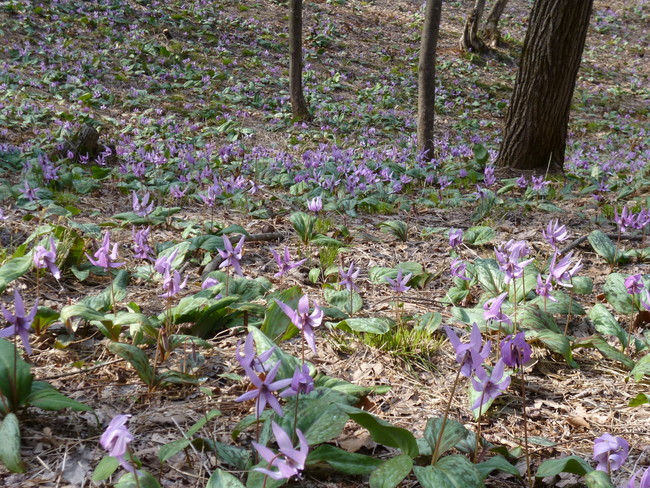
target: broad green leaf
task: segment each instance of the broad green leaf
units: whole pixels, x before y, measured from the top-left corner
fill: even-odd
[[[635,365],[630,374],[630,376],[634,377],[635,381],[639,382],[645,378],[643,377],[650,374],[650,354],[646,354],[644,357],[637,361],[636,365]]]
[[[504,291],[506,287],[504,280],[504,273],[500,270],[497,261],[491,258],[485,259],[477,258],[474,263],[476,275],[479,285],[492,297],[496,297]]]
[[[391,329],[391,322],[388,318],[375,317],[373,318],[349,318],[342,321],[337,324],[336,327],[347,332],[355,331],[358,332],[363,332],[377,334],[383,334],[387,332]]]
[[[516,297],[517,303],[519,303],[525,300],[526,296],[537,287],[537,277],[539,273],[534,264],[530,264],[524,268],[523,278],[514,279],[508,284],[507,289],[509,294],[507,299],[512,303],[514,303]]]
[[[579,368],[578,364],[573,359],[571,351],[571,345],[567,337],[562,334],[550,331],[538,330],[536,331],[530,331],[526,335],[527,339],[531,339],[533,338],[539,340],[550,350],[563,356],[569,366],[573,368]]]
[[[599,351],[607,358],[615,360],[623,364],[628,369],[632,369],[634,366],[634,361],[619,350],[612,347],[603,337],[596,335],[583,338],[575,341],[572,348],[575,349],[583,347],[594,348]]]
[[[593,291],[593,278],[586,276],[576,276],[571,279],[571,283],[573,286],[572,290],[574,294],[578,294],[582,295],[591,294]]]
[[[596,303],[589,313],[589,317],[597,331],[604,335],[609,335],[617,337],[623,346],[623,347],[627,347],[628,341],[627,333],[605,306],[602,304]]]
[[[636,312],[636,309],[633,300],[633,296],[627,293],[624,281],[630,275],[619,273],[612,273],[607,276],[603,289],[606,299],[618,313],[623,314],[630,315]]]
[[[217,300],[204,296],[188,296],[181,299],[178,304],[170,310],[173,325],[174,324],[191,323],[195,323],[199,321],[203,315],[208,313],[212,314],[219,310],[226,308],[239,300],[239,297],[229,296]],[[163,311],[157,318],[162,322],[167,321],[167,312]]]
[[[550,313],[545,312],[539,307],[532,304],[527,304],[527,305],[519,307],[516,314],[516,322],[520,328],[524,330],[545,331],[549,331],[557,333],[562,333],[562,331],[555,321],[553,317]]]
[[[438,312],[428,312],[422,315],[414,317],[416,322],[414,329],[419,329],[426,330],[431,332],[435,331],[439,329],[442,321],[442,315]]]
[[[451,312],[453,317],[458,320],[458,321],[467,325],[471,325],[476,322],[480,329],[485,329],[486,325],[484,317],[484,310],[481,308],[471,308],[473,309],[457,307],[452,307]]]
[[[504,456],[496,455],[481,463],[475,465],[483,480],[491,473],[496,470],[508,473],[520,478],[520,474],[517,468],[510,463]]]
[[[93,409],[89,406],[67,397],[61,393],[48,383],[44,382],[35,381],[32,386],[32,390],[26,401],[31,405],[45,410],[58,411],[68,408],[74,411],[92,411]]]
[[[543,437],[539,436],[529,436],[528,439],[529,444],[537,445],[542,446],[549,447],[553,447],[557,445],[557,443]]]
[[[251,450],[246,448],[223,443],[204,438],[196,438],[190,443],[199,451],[212,451],[221,461],[237,470],[246,471],[251,468],[252,462]]]
[[[109,351],[121,357],[129,362],[136,371],[138,375],[145,384],[152,387],[155,383],[155,373],[146,354],[139,348],[130,344],[113,342],[108,345]]]
[[[387,277],[393,279],[395,279],[400,269],[402,269],[404,275],[411,273],[415,277],[425,272],[421,264],[416,262],[401,262],[395,268],[377,267],[373,267],[368,270],[368,279],[373,284],[386,285],[387,283],[385,279]]]
[[[299,300],[304,294],[299,286],[295,286],[281,292],[268,306],[265,317],[260,329],[265,335],[271,338],[278,344],[287,336],[287,332],[291,325],[291,320],[278,305],[276,300],[281,301],[296,311]],[[299,331],[293,326],[294,335]]]
[[[0,413],[6,415],[10,412],[14,412],[20,407],[24,405],[32,389],[33,375],[31,374],[29,364],[22,359],[19,352],[15,349],[13,344],[4,339],[0,339],[0,396],[4,397],[4,401],[0,401]]]
[[[586,313],[583,307],[575,298],[560,290],[556,290],[551,293],[558,302],[554,302],[548,299],[544,304],[544,297],[538,296],[528,302],[528,303],[538,305],[543,310],[545,309],[548,314],[561,314],[565,315],[569,313],[573,315],[585,315]]]
[[[487,162],[489,158],[489,154],[486,148],[482,145],[477,143],[473,147],[474,157],[477,162],[482,165],[483,164]]]
[[[590,472],[585,475],[585,481],[587,488],[615,488],[608,474],[602,471],[595,470]]]
[[[413,467],[413,460],[406,454],[402,454],[391,458],[386,461],[374,470],[371,475],[369,481],[370,488],[395,488],[409,475]]]
[[[349,404],[354,404],[360,398],[368,395],[372,393],[377,394],[383,394],[391,390],[391,386],[387,385],[367,386],[356,385],[339,378],[335,378],[323,375],[318,375],[314,380],[314,385],[316,388],[321,387],[326,388],[343,393],[351,397]]]
[[[76,304],[70,305],[63,307],[60,316],[61,321],[64,322],[73,317],[80,317],[88,321],[102,321],[106,320],[106,315],[83,303],[78,303]]]
[[[316,218],[303,212],[294,212],[289,218],[301,241],[305,245],[309,243],[314,233],[314,226],[316,222]]]
[[[381,231],[385,233],[389,233],[403,242],[407,242],[408,238],[408,226],[405,222],[396,220],[389,220],[379,224]]]
[[[165,462],[178,453],[189,446],[191,442],[190,439],[182,438],[170,442],[160,447],[158,453],[158,457],[161,462]]]
[[[298,420],[297,427],[302,431],[310,446],[336,439],[340,435],[348,419],[347,413],[342,409],[345,405],[339,404],[338,400],[343,396],[334,394],[325,390],[315,390],[308,395],[300,397],[298,404]],[[293,415],[287,414],[276,422],[287,432],[293,432]],[[286,412],[294,412],[296,398],[292,397],[286,404]]]
[[[444,424],[444,431],[440,440],[440,446],[438,450],[438,458],[461,441],[468,436],[469,432],[462,424],[452,419],[447,418]],[[437,417],[428,419],[424,432],[424,437],[434,453],[443,423],[443,418]]]
[[[423,488],[483,488],[484,486],[480,473],[477,469],[466,457],[459,455],[451,455],[440,459],[435,465],[431,465],[424,467],[420,466],[416,466],[412,469]]]
[[[361,296],[355,292],[351,292],[346,289],[338,291],[332,288],[327,287],[323,289],[324,297],[328,304],[341,310],[345,311],[349,314],[353,314],[359,312],[363,306],[363,302]],[[352,305],[352,311],[350,311],[350,305]],[[352,295],[352,300],[350,300],[350,295]]]
[[[189,239],[190,245],[189,250],[191,251],[199,249],[205,250],[213,252],[225,249],[224,244],[223,237],[214,235],[202,235]]]
[[[352,410],[352,408],[346,408],[350,418],[369,431],[373,440],[378,443],[385,446],[399,448],[403,453],[408,455],[414,459],[419,453],[416,440],[412,433],[405,429],[394,426],[388,422],[378,418],[369,413],[359,409]]]
[[[617,252],[615,244],[600,230],[593,230],[588,236],[588,240],[595,252],[605,259],[607,263],[612,264],[616,263],[617,259]]]
[[[351,453],[331,445],[324,444],[311,451],[310,451],[307,457],[306,466],[312,466],[321,463],[326,463],[339,472],[350,475],[366,475],[370,474],[378,467],[383,464],[381,460],[373,457],[355,453]]]
[[[121,301],[127,296],[127,286],[129,279],[129,275],[127,271],[122,268],[112,280],[112,291],[111,289],[111,285],[107,286],[100,294],[92,296],[88,296],[80,300],[77,304],[82,304],[88,306],[89,308],[99,312],[104,312],[109,310],[113,303],[113,295],[116,301]]]
[[[4,292],[8,285],[14,280],[25,274],[32,266],[33,260],[31,251],[29,254],[11,259],[0,267],[0,293]]]
[[[119,479],[114,488],[161,488],[157,480],[149,473],[145,471],[138,471],[138,477],[137,482],[133,473],[127,473]]]
[[[496,236],[496,233],[493,228],[486,226],[474,226],[467,229],[463,234],[463,243],[476,246],[479,246],[487,244],[494,240]]]
[[[636,397],[629,402],[628,406],[633,407],[635,407],[650,403],[650,396],[647,394],[643,393],[639,393]]]
[[[112,456],[104,456],[98,464],[92,474],[91,479],[94,481],[101,481],[106,480],[110,476],[117,470],[120,465],[118,459]]]
[[[539,478],[554,476],[562,472],[571,473],[581,476],[585,476],[589,472],[594,471],[590,464],[583,459],[577,456],[569,456],[564,458],[547,460],[540,465],[535,476]]]
[[[220,469],[213,472],[208,481],[205,488],[246,488],[239,480],[229,473]]]
[[[19,424],[18,419],[14,413],[8,413],[0,423],[0,460],[8,470],[14,473],[25,473],[25,468],[20,458],[20,447],[21,441]]]

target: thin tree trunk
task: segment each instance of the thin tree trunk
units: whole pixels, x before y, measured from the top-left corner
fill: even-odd
[[[430,159],[434,158],[434,126],[435,104],[435,68],[437,43],[441,16],[442,0],[428,0],[427,3],[421,41],[418,69],[418,112],[417,135],[417,145],[419,153],[423,154],[425,158]]]
[[[486,51],[486,46],[478,35],[478,31],[485,7],[486,0],[477,0],[465,24],[463,34],[459,41],[459,48],[465,52],[473,52],[480,53]]]
[[[509,0],[496,0],[489,13],[486,20],[485,26],[482,32],[482,37],[490,47],[497,47],[501,41],[501,37],[498,24],[505,8]]]
[[[290,51],[290,99],[293,117],[299,120],[309,120],[311,116],[304,97],[302,83],[302,69],[303,65],[302,48],[302,0],[290,0],[289,53]]]
[[[496,166],[522,169],[545,170],[549,167],[557,171],[563,171],[567,131],[572,98],[594,0],[536,0],[533,7],[521,57],[520,66],[506,120],[504,133]]]

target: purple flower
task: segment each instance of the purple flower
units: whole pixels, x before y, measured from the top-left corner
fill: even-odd
[[[484,320],[494,320],[498,322],[502,322],[509,325],[512,325],[512,321],[501,309],[504,301],[507,295],[507,292],[505,292],[500,295],[487,301],[483,306],[484,312]]]
[[[400,268],[395,279],[392,279],[386,276],[384,280],[390,284],[393,291],[397,293],[402,293],[407,291],[411,289],[411,287],[406,285],[412,276],[412,273],[408,273],[406,276],[402,276],[404,271]]]
[[[278,265],[279,271],[273,276],[277,278],[282,276],[287,273],[292,269],[296,268],[308,260],[306,258],[295,262],[291,261],[288,247],[285,246],[284,252],[283,256],[279,255],[272,247],[270,250]]]
[[[181,283],[181,277],[180,273],[176,270],[171,271],[170,269],[166,269],[163,277],[163,281],[162,288],[165,292],[159,296],[161,297],[170,298],[174,296],[179,293],[181,289],[185,288],[187,283],[187,277]]]
[[[500,359],[495,365],[489,377],[482,366],[478,366],[475,371],[476,377],[472,379],[473,388],[477,392],[482,393],[470,408],[474,409],[478,408],[497,397],[508,388],[511,378],[504,374],[505,366],[503,359]]]
[[[230,241],[226,235],[224,234],[223,239],[225,250],[218,250],[219,253],[223,260],[219,267],[219,269],[232,266],[236,274],[243,278],[243,275],[240,264],[240,260],[242,259],[243,251],[242,249],[245,241],[245,236],[243,235],[234,249]]]
[[[276,454],[268,448],[255,442],[251,443],[263,459],[269,463],[268,468],[257,468],[254,469],[276,480],[287,479],[300,474],[304,467],[309,448],[307,441],[303,433],[298,429],[296,429],[296,434],[300,443],[299,450],[295,449],[288,434],[276,423],[272,421],[272,427],[280,452]],[[272,471],[269,468],[276,467],[279,471]]]
[[[247,366],[243,366],[252,384],[253,388],[248,391],[236,399],[235,401],[241,402],[256,399],[256,416],[259,417],[268,402],[278,415],[283,416],[283,412],[281,407],[273,392],[286,387],[291,384],[293,379],[289,378],[273,382],[282,362],[278,360],[271,370],[265,375],[263,380],[253,369]]]
[[[199,194],[200,198],[202,199],[205,205],[209,207],[213,207],[216,201],[217,196],[221,195],[221,188],[216,185],[213,185],[208,188],[207,194]]]
[[[0,306],[3,315],[6,321],[12,324],[0,332],[0,338],[11,337],[9,336],[19,335],[27,354],[32,354],[32,349],[29,340],[29,332],[38,308],[38,299],[36,300],[32,309],[29,314],[25,317],[25,310],[23,301],[17,288],[14,288],[14,299],[15,315],[13,315],[6,310],[4,306]]]
[[[173,197],[178,199],[184,197],[189,188],[189,185],[186,186],[184,190],[181,190],[179,185],[175,185],[169,188],[170,193]]]
[[[118,242],[114,244],[111,251],[110,232],[106,231],[104,234],[102,244],[98,250],[93,255],[95,259],[91,258],[86,252],[86,256],[93,265],[104,268],[105,272],[112,268],[116,268],[121,266],[125,263],[117,263]]]
[[[546,280],[543,280],[541,273],[537,277],[537,286],[535,291],[538,296],[544,297],[554,302],[558,301],[551,294],[553,289],[551,281],[551,275],[548,276]]]
[[[19,189],[19,192],[23,194],[23,196],[29,200],[31,202],[32,202],[39,199],[36,193],[40,188],[38,187],[31,188],[28,183],[25,179],[24,184],[24,189]]]
[[[625,279],[624,283],[627,293],[632,295],[641,294],[645,288],[645,285],[642,278],[641,274],[635,274],[637,275],[632,275]]]
[[[557,247],[559,243],[567,239],[568,235],[565,225],[560,226],[558,219],[548,222],[546,228],[543,232],[543,236],[546,241],[550,244],[553,249],[557,251]]]
[[[542,191],[548,184],[549,186],[549,182],[544,180],[544,176],[538,176],[540,177],[532,176],[533,190],[536,191]]]
[[[619,215],[618,210],[615,206],[614,211],[614,221],[618,226],[621,233],[626,231],[628,227],[632,226],[634,223],[635,217],[629,210],[626,204]]]
[[[449,243],[450,247],[455,248],[461,244],[463,240],[463,233],[462,229],[450,229],[449,234]]]
[[[313,328],[320,326],[324,313],[316,303],[313,312],[309,315],[309,300],[307,295],[303,295],[299,300],[297,310],[294,311],[290,306],[280,301],[275,301],[282,310],[290,319],[293,324],[301,331],[305,339],[312,351],[316,354],[315,342]]]
[[[107,428],[100,438],[100,443],[102,447],[108,451],[109,455],[117,458],[124,469],[132,473],[136,470],[124,457],[127,451],[127,444],[134,440],[134,436],[127,430],[126,423],[131,415],[118,415],[112,419]]]
[[[212,277],[208,277],[203,281],[201,286],[202,290],[208,289],[218,284],[220,284],[220,281]]]
[[[134,243],[133,248],[135,253],[135,257],[139,259],[152,260],[153,249],[149,246],[148,241],[149,236],[150,232],[150,227],[146,227],[148,228],[136,231],[134,227],[132,230],[132,235]]]
[[[527,188],[528,184],[527,180],[526,180],[525,176],[521,175],[516,181],[516,183],[518,187],[523,189]]]
[[[283,398],[303,394],[307,394],[314,390],[314,382],[309,373],[309,367],[304,363],[301,368],[297,366],[294,373],[290,387],[281,392],[279,396]]]
[[[359,291],[359,287],[353,282],[359,276],[360,268],[355,268],[354,263],[351,263],[349,268],[346,272],[343,268],[339,267],[339,275],[340,279],[339,284],[346,287],[348,291]]]
[[[143,196],[141,202],[139,199],[135,191],[132,191],[132,204],[133,212],[140,217],[144,217],[152,212],[154,208],[154,203],[152,202],[148,205],[150,197],[150,193],[148,192]]]
[[[275,350],[275,346],[269,349],[258,356],[255,353],[253,333],[249,333],[246,338],[244,346],[244,354],[240,355],[241,340],[236,344],[235,357],[242,367],[246,368],[250,368],[260,373],[265,371],[264,363],[270,358]]]
[[[629,450],[629,445],[627,441],[621,437],[612,436],[611,434],[606,433],[594,440],[594,459],[598,464],[595,470],[603,471],[609,473],[620,468],[627,458]]]
[[[317,213],[321,211],[323,207],[322,197],[318,196],[308,201],[307,206],[310,211]]]
[[[57,250],[54,241],[53,236],[50,236],[50,248],[49,252],[44,246],[38,246],[34,249],[33,260],[35,267],[39,269],[43,269],[47,267],[55,279],[59,280],[61,275],[59,270],[55,263],[56,259],[56,252]]]
[[[451,272],[452,276],[465,280],[470,281],[470,278],[466,276],[466,263],[459,258],[455,258],[451,264]]]
[[[178,248],[176,248],[170,255],[166,256],[161,256],[157,258],[154,264],[154,270],[159,273],[163,275],[171,269],[172,264],[176,257],[178,253]]]
[[[495,248],[495,255],[500,268],[505,274],[505,282],[509,284],[512,280],[522,276],[525,268],[534,259],[520,261],[521,258],[529,254],[530,252],[525,241],[516,241],[511,240]]]
[[[491,346],[491,341],[487,341],[485,345],[481,348],[482,342],[481,333],[478,326],[475,322],[473,325],[469,343],[463,344],[450,327],[446,326],[444,328],[449,339],[456,352],[456,360],[461,366],[460,372],[463,376],[470,377],[475,369],[482,364],[489,355]]]
[[[495,167],[492,165],[486,165],[484,171],[484,183],[486,187],[489,187],[496,183],[496,179],[494,175]]]
[[[570,271],[569,269],[573,256],[573,252],[571,252],[558,261],[557,260],[558,253],[554,253],[550,266],[550,273],[552,277],[556,282],[558,284],[565,287],[572,287],[570,282],[573,276],[575,276],[582,267],[580,259]]]
[[[1,207],[0,209],[0,221],[3,221],[8,220],[9,217],[4,214],[4,211]]]
[[[629,480],[627,485],[623,488],[650,488],[650,468],[646,468],[644,473],[641,478],[639,483],[637,486],[637,477],[642,473],[642,469],[638,470]]]
[[[530,360],[532,351],[530,346],[526,341],[524,332],[518,332],[515,336],[509,335],[501,342],[501,352],[504,363],[509,367],[518,368],[523,366]]]

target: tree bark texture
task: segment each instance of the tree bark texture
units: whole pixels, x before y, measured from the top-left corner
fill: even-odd
[[[497,47],[501,41],[501,37],[498,25],[499,21],[508,2],[508,0],[496,0],[491,9],[487,17],[485,25],[482,31],[483,38],[490,47]]]
[[[302,0],[290,0],[289,50],[290,54],[290,99],[293,117],[299,120],[307,120],[311,118],[304,96],[302,82],[303,55],[302,54]]]
[[[418,68],[418,106],[417,143],[418,151],[428,159],[432,159],[434,155],[434,127],[435,105],[435,68],[437,43],[441,17],[442,0],[428,0],[426,6],[425,17],[421,39]]]
[[[563,171],[567,131],[571,103],[594,0],[536,0],[533,6],[520,61],[520,66],[506,119],[504,133],[496,166],[530,170],[545,170],[549,167],[556,171]]]
[[[473,52],[480,53],[485,51],[486,47],[478,34],[479,27],[483,14],[486,2],[486,0],[477,0],[465,24],[462,36],[459,41],[459,46],[462,51],[467,52]]]

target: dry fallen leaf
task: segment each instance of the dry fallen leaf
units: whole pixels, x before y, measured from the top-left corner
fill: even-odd
[[[582,428],[586,429],[590,428],[590,425],[584,417],[576,416],[570,416],[568,417],[567,418],[567,422],[572,426],[578,428]]]

